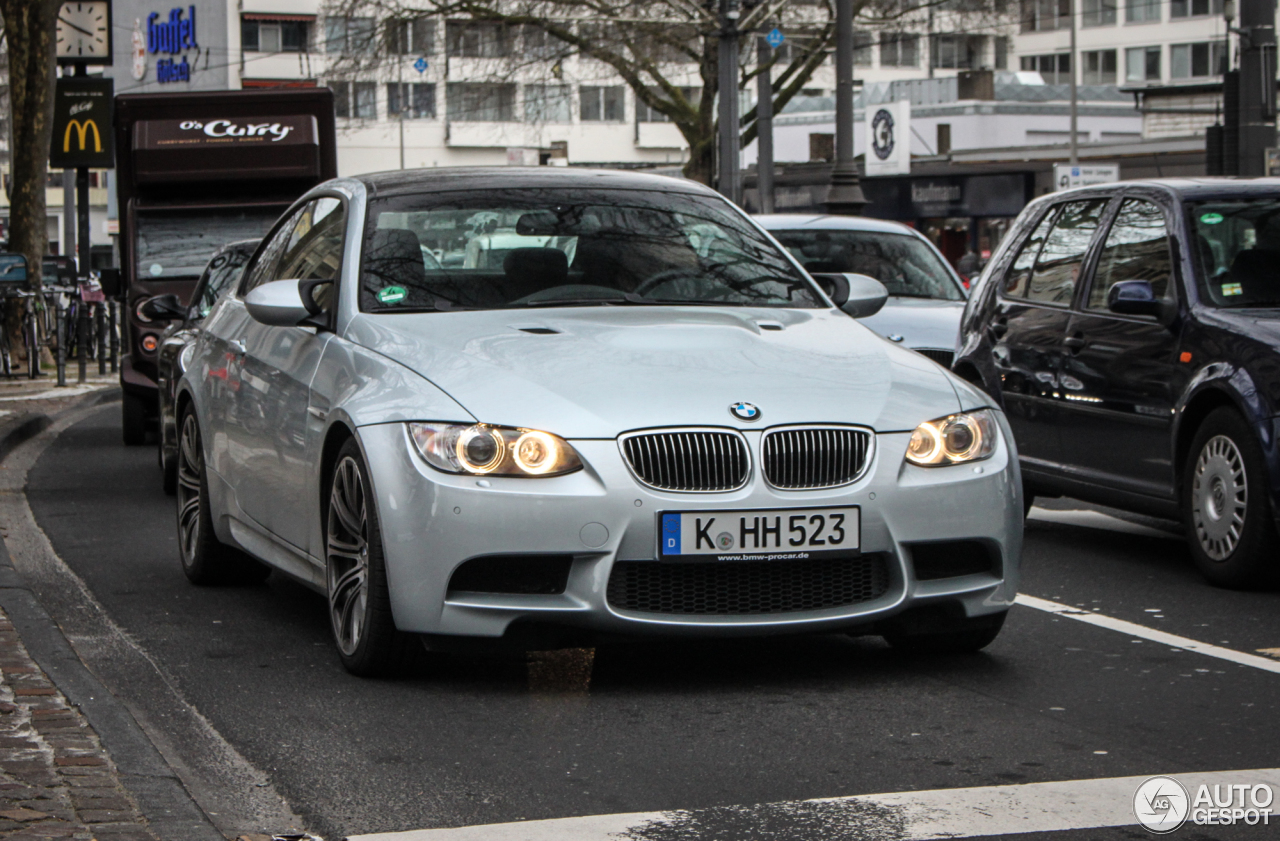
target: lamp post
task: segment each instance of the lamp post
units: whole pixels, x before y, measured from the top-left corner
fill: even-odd
[[[862,191],[854,154],[853,0],[836,0],[837,23],[836,74],[837,79],[835,141],[836,161],[832,171],[830,185],[824,204],[828,213],[843,215],[858,215],[868,202]]]

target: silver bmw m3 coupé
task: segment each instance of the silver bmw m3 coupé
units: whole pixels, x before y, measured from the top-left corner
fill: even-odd
[[[1005,418],[986,396],[930,360],[879,337],[856,320],[884,303],[885,288],[863,275],[812,277],[762,228],[711,190],[688,181],[621,172],[512,167],[398,172],[333,180],[311,190],[284,215],[251,258],[239,286],[220,300],[193,338],[177,393],[179,543],[184,572],[196,584],[260,579],[274,568],[326,593],[334,638],[344,666],[355,674],[386,673],[413,651],[468,639],[513,640],[524,634],[741,636],[805,632],[877,633],[899,648],[936,651],[977,650],[994,640],[1016,595],[1023,512],[1017,458]]]

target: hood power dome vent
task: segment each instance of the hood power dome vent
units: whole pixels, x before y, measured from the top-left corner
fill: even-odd
[[[530,334],[539,335],[559,335],[562,331],[549,327],[543,326],[521,326],[514,329]]]
[[[762,330],[776,331],[780,331],[784,329],[783,325],[778,322],[768,322],[763,321],[759,322],[756,322],[758,327]]]

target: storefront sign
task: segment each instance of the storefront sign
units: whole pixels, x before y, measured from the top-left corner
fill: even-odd
[[[147,19],[146,52],[153,54],[164,53],[174,57],[188,50],[199,50],[196,35],[196,10],[194,5],[187,8],[187,17],[183,17],[183,8],[174,8],[169,11],[168,20],[158,20],[161,14],[153,11]],[[156,81],[160,83],[187,82],[191,80],[191,67],[185,54],[179,59],[163,58],[156,61]],[[142,71],[145,76],[145,61],[144,57]]]
[[[1086,165],[1054,164],[1053,174],[1055,190],[1061,190],[1090,185],[1116,182],[1120,180],[1119,164],[1092,164]]]
[[[79,167],[112,168],[114,164],[112,123],[113,111],[113,81],[109,78],[61,77],[56,80],[52,142],[50,148],[50,166],[54,168],[72,168]]]
[[[868,107],[866,111],[866,138],[865,173],[868,177],[909,174],[911,161],[910,152],[911,132],[910,128],[911,104],[907,99]]]
[[[146,149],[161,149],[179,146],[185,147],[280,144],[288,145],[314,144],[316,136],[313,117],[309,115],[292,115],[249,120],[231,120],[223,119],[142,121],[137,124],[135,148]]]

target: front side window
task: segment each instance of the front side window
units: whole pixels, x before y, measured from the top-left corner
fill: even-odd
[[[1148,201],[1129,199],[1124,202],[1112,225],[1100,256],[1088,300],[1088,309],[1107,310],[1107,295],[1116,283],[1128,280],[1144,280],[1150,282],[1156,298],[1171,298],[1170,278],[1172,269],[1168,234],[1163,212],[1158,206]]]
[[[293,213],[275,232],[263,247],[254,263],[247,268],[241,285],[240,294],[245,294],[257,286],[274,279],[274,271],[296,227],[301,216],[306,210],[305,206]]]
[[[313,292],[313,299],[327,311],[334,300],[333,289],[341,263],[345,238],[345,208],[340,200],[330,197],[322,197],[307,204],[292,224],[288,239],[273,273],[274,279],[321,280],[330,282],[319,286]]]
[[[1024,297],[1032,271],[1056,212],[1055,208],[1050,210],[1023,244],[1006,277],[1003,287],[1003,293],[1009,297]]]
[[[252,255],[253,246],[247,245],[243,247],[230,247],[218,253],[206,268],[203,291],[196,307],[200,318],[206,317],[222,294],[239,279],[246,263]]]
[[[912,235],[842,230],[803,230],[799,231],[772,231],[774,235],[810,273],[847,272],[865,274],[882,282],[892,296],[953,300],[963,300],[963,295],[941,259],[922,241]]]
[[[1062,207],[1036,261],[1027,286],[1026,299],[1040,303],[1066,306],[1071,303],[1083,260],[1107,203],[1105,198],[1065,203]]]
[[[1280,307],[1280,198],[1266,198],[1252,201],[1218,201],[1189,203],[1186,208],[1195,233],[1191,245],[1199,259],[1198,284],[1205,302],[1218,307]]]
[[[468,308],[489,309],[545,306],[694,305],[789,307],[815,308],[827,306],[810,281],[770,242],[721,200],[711,197],[640,190],[535,189],[531,188],[385,197],[370,202],[362,246],[360,302],[361,311],[388,313]]]

